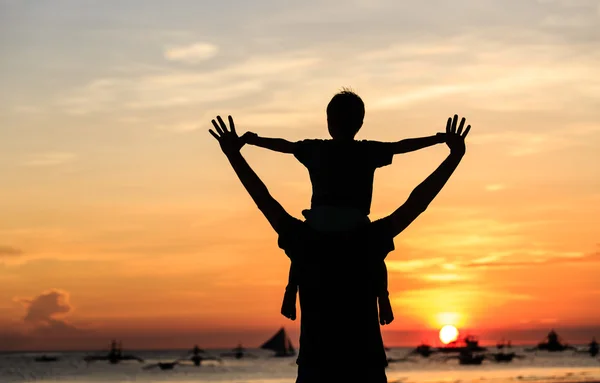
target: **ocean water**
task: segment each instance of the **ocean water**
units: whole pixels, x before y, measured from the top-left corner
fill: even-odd
[[[256,383],[260,382],[277,383],[294,383],[296,374],[295,358],[273,358],[270,353],[263,350],[247,350],[258,358],[240,360],[225,358],[220,362],[208,361],[198,368],[192,365],[177,365],[174,370],[143,369],[157,362],[169,362],[184,357],[185,351],[179,350],[153,351],[125,351],[145,359],[145,363],[129,362],[113,365],[103,362],[86,363],[81,359],[90,353],[75,352],[65,353],[44,353],[60,357],[59,362],[43,363],[35,362],[34,358],[40,353],[16,353],[0,354],[0,383],[23,382],[70,382],[74,383],[101,382],[163,382],[182,383],[201,382]],[[527,353],[517,346],[510,350],[528,357],[505,364],[499,364],[485,360],[481,366],[460,366],[457,360],[444,360],[441,355],[424,358],[417,356],[408,361],[393,363],[387,369],[388,381],[395,382],[465,383],[470,382],[493,383],[502,382],[600,382],[600,359],[584,354],[574,354],[569,351],[561,353]],[[409,348],[396,348],[388,351],[388,357],[401,358],[409,352]],[[360,352],[347,355],[356,360],[352,363],[360,363]],[[217,355],[228,350],[206,350],[209,354]]]

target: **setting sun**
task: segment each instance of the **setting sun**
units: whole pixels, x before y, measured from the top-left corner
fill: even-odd
[[[442,327],[439,334],[440,340],[445,344],[447,344],[454,341],[458,338],[459,333],[456,327],[449,325],[445,325],[447,326]]]

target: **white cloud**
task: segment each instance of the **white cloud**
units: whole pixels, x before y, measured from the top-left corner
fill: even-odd
[[[377,61],[393,59],[394,60],[405,58],[413,60],[418,58],[449,55],[466,53],[468,50],[467,44],[459,44],[455,43],[451,44],[438,43],[440,44],[430,43],[420,44],[409,42],[408,43],[394,44],[386,48],[368,51],[360,56],[358,60],[365,61]]]
[[[566,8],[577,8],[584,7],[595,4],[596,0],[537,0],[538,3],[545,4],[556,4]]]
[[[248,96],[265,90],[271,82],[295,81],[299,78],[305,78],[305,72],[313,68],[319,60],[302,52],[288,53],[250,57],[244,61],[231,66],[210,71],[195,71],[173,70],[156,74],[145,74],[135,77],[129,76],[97,79],[82,88],[74,90],[58,101],[67,113],[82,114],[123,109],[141,109],[196,105],[204,103],[213,103]]]
[[[386,261],[387,269],[391,272],[402,272],[407,273],[426,268],[432,267],[440,264],[444,262],[445,258],[432,258],[430,259],[416,259],[404,261],[396,261],[390,260]]]
[[[469,85],[441,85],[439,86],[425,87],[396,96],[385,97],[375,101],[372,105],[371,109],[385,109],[402,105],[404,106],[426,100],[461,93],[465,93],[473,88]]]
[[[481,144],[505,144],[508,148],[508,153],[510,156],[519,157],[554,151],[585,144],[586,138],[597,133],[600,127],[596,126],[583,124],[579,125],[567,126],[559,130],[548,131],[543,133],[533,133],[521,131],[506,131],[498,133],[484,133],[470,137],[472,143]]]
[[[542,21],[542,25],[547,27],[570,28],[585,28],[590,27],[594,25],[594,20],[590,19],[589,15],[576,15],[572,16],[558,15],[549,15]]]
[[[176,123],[168,125],[161,125],[156,128],[160,130],[182,133],[194,131],[199,129],[203,126],[198,122],[184,122],[180,123]]]
[[[36,106],[30,105],[16,105],[14,109],[17,113],[28,114],[39,114],[42,112],[42,108]]]
[[[23,165],[35,167],[40,166],[52,166],[61,165],[73,161],[77,156],[73,153],[57,152],[52,153],[45,153],[37,154],[30,156],[30,158],[23,162]]]
[[[200,42],[185,46],[172,47],[165,50],[164,55],[165,58],[170,61],[177,61],[192,64],[201,62],[207,60],[216,56],[219,50],[219,47],[213,44]]]
[[[488,191],[493,192],[502,190],[506,189],[506,185],[502,184],[488,184],[490,185],[486,185],[485,189]]]
[[[463,275],[452,273],[447,273],[445,274],[428,274],[423,276],[422,278],[426,280],[438,282],[449,282],[465,280],[469,279],[469,277],[465,275]]]
[[[420,108],[432,104],[460,103],[461,108],[488,111],[506,111],[518,113],[570,111],[591,106],[600,84],[594,70],[600,58],[591,47],[548,42],[542,35],[526,36],[523,42],[514,42],[515,37],[489,36],[484,30],[480,35],[466,34],[461,36],[397,43],[386,48],[357,46],[347,53],[350,58],[341,66],[338,55],[316,44],[310,51],[294,50],[275,53],[254,53],[237,61],[228,61],[209,70],[173,68],[155,68],[136,65],[134,69],[95,80],[80,88],[69,91],[61,97],[59,104],[70,113],[84,114],[109,112],[116,115],[124,110],[136,114],[152,108],[157,113],[166,113],[167,109],[199,107],[202,113],[210,113],[223,105],[250,126],[265,124],[276,126],[299,125],[299,116],[307,116],[302,123],[306,127],[326,105],[324,94],[332,93],[343,85],[351,85],[364,95],[370,117],[379,118],[385,113],[405,107]],[[512,156],[524,156],[576,145],[582,140],[571,136],[543,133],[522,134],[500,139]],[[168,130],[189,131],[196,128],[188,125],[161,127]],[[181,52],[173,57],[185,58],[186,47],[180,47]],[[574,55],[578,60],[563,60]],[[474,143],[481,134],[473,135]]]
[[[544,35],[527,35],[516,42],[507,30],[508,36],[495,36],[493,31],[483,30],[480,35],[464,35],[425,41],[395,44],[383,49],[365,50],[359,54],[356,72],[360,76],[370,75],[370,81],[386,78],[385,87],[378,91],[375,106],[380,109],[390,109],[438,99],[448,100],[452,96],[460,96],[464,105],[480,109],[498,111],[523,111],[538,110],[551,111],[568,108],[568,105],[577,105],[575,99],[592,100],[600,85],[593,74],[600,59],[596,53],[595,44],[589,43],[570,45],[548,41]],[[565,61],[564,56],[576,56],[577,60]]]

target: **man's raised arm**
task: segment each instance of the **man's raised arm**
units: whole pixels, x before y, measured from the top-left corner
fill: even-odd
[[[450,155],[446,158],[438,168],[419,185],[413,190],[406,202],[384,220],[390,220],[393,234],[395,237],[408,226],[423,212],[442,189],[462,159],[466,150],[464,141],[470,129],[470,125],[463,131],[465,120],[463,117],[457,131],[457,123],[458,117],[456,114],[453,119],[449,117],[446,129],[446,142],[451,151]]]
[[[212,130],[208,130],[219,143],[223,152],[227,157],[238,177],[258,207],[277,233],[285,217],[290,215],[285,210],[270,194],[266,186],[249,165],[245,159],[241,154],[240,150],[243,145],[243,141],[237,135],[232,117],[229,116],[230,131],[220,116],[218,116],[219,125],[213,118],[212,123],[217,133]]]

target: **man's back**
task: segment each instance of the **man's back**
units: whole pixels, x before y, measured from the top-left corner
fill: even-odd
[[[386,357],[380,331],[377,304],[377,294],[373,280],[377,275],[377,267],[393,248],[393,240],[379,221],[364,226],[352,232],[332,234],[320,233],[311,229],[307,224],[290,217],[289,221],[280,232],[279,245],[298,267],[301,316],[300,354],[297,361],[299,365],[318,369],[329,368],[336,363],[347,362],[348,351],[356,352],[360,358],[361,366],[377,368],[386,366]]]

